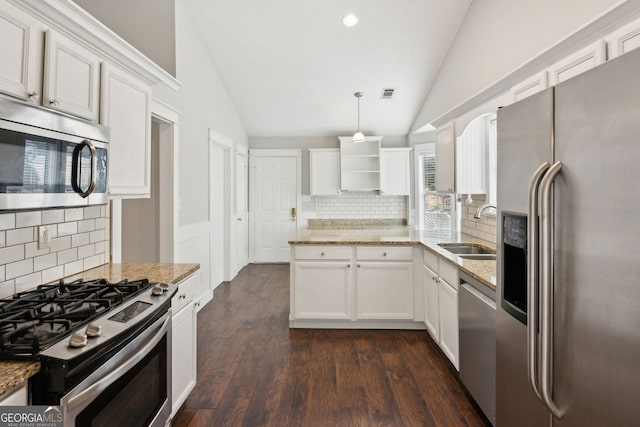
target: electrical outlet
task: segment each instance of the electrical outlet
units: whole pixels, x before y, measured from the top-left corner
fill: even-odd
[[[46,249],[50,247],[51,233],[51,226],[39,226],[38,229],[38,249],[41,250]]]

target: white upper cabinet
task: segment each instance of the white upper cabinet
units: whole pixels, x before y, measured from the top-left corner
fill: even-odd
[[[488,146],[491,133],[491,120],[495,120],[495,113],[489,113],[477,117],[469,123],[463,132],[457,139],[456,155],[457,187],[457,193],[462,194],[486,194],[488,190],[489,170]]]
[[[410,195],[410,153],[413,148],[381,148],[381,189],[383,195],[399,195],[406,196]]]
[[[569,56],[556,63],[549,68],[549,82],[551,86],[555,85],[569,79],[590,69],[605,62],[606,60],[606,46],[603,39]]]
[[[310,149],[310,193],[312,196],[337,195],[341,193],[340,186],[340,149]]]
[[[640,19],[617,30],[606,37],[608,48],[609,59],[615,58],[636,48],[640,47]]]
[[[455,184],[455,143],[454,124],[451,122],[436,129],[436,191],[441,192],[452,193],[456,191]]]
[[[0,91],[33,102],[38,102],[42,91],[42,79],[44,31],[40,26],[39,22],[8,4],[3,2],[0,8],[0,51]]]
[[[341,190],[362,191],[380,190],[381,186],[380,171],[380,147],[382,137],[366,137],[364,142],[356,143],[352,142],[351,137],[340,137],[340,148]]]
[[[100,66],[100,59],[97,55],[75,42],[53,31],[46,31],[44,81],[43,88],[43,105],[97,122],[99,114]]]
[[[104,63],[102,73],[100,122],[111,129],[109,176],[110,196],[135,197],[150,197],[150,146],[151,114],[150,110],[151,94],[151,87],[143,81],[117,67]]]
[[[546,70],[542,72],[537,74],[517,85],[511,88],[511,92],[513,96],[513,101],[515,102],[525,98],[547,88],[548,86],[548,74]]]

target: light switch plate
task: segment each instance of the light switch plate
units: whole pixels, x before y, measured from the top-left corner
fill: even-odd
[[[38,226],[38,250],[48,249],[50,247],[51,233],[52,231],[51,226]]]

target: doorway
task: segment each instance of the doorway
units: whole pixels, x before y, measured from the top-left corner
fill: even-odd
[[[252,248],[252,257],[255,263],[290,262],[290,248],[288,242],[292,237],[297,228],[301,199],[301,150],[250,150],[250,178],[251,182],[250,201]]]
[[[233,141],[210,128],[209,133],[210,156],[209,177],[210,183],[209,187],[210,193],[209,199],[210,203],[209,212],[210,230],[211,276],[211,288],[214,289],[225,280],[231,280],[231,264],[232,258],[229,250],[231,238],[229,227],[231,215],[230,207],[231,197],[231,183]]]
[[[154,112],[151,123],[151,156],[150,199],[123,199],[114,203],[121,204],[119,242],[119,252],[121,260],[115,262],[173,263],[174,259],[175,220],[177,219],[176,205],[174,201],[174,180],[175,168],[174,161],[176,157],[174,153],[177,149],[177,133],[175,128],[179,118],[178,114],[166,106],[153,101],[152,108]]]

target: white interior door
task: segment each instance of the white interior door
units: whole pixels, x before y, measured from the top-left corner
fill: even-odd
[[[236,193],[235,197],[236,205],[236,216],[235,220],[236,228],[235,251],[235,266],[234,271],[236,273],[248,263],[248,193],[248,160],[246,152],[238,152],[236,155],[236,167],[235,171],[236,177]]]
[[[253,221],[254,262],[289,262],[290,252],[288,241],[296,230],[297,222],[297,198],[300,183],[298,177],[298,157],[292,156],[253,156],[252,150],[252,204],[251,208]]]

